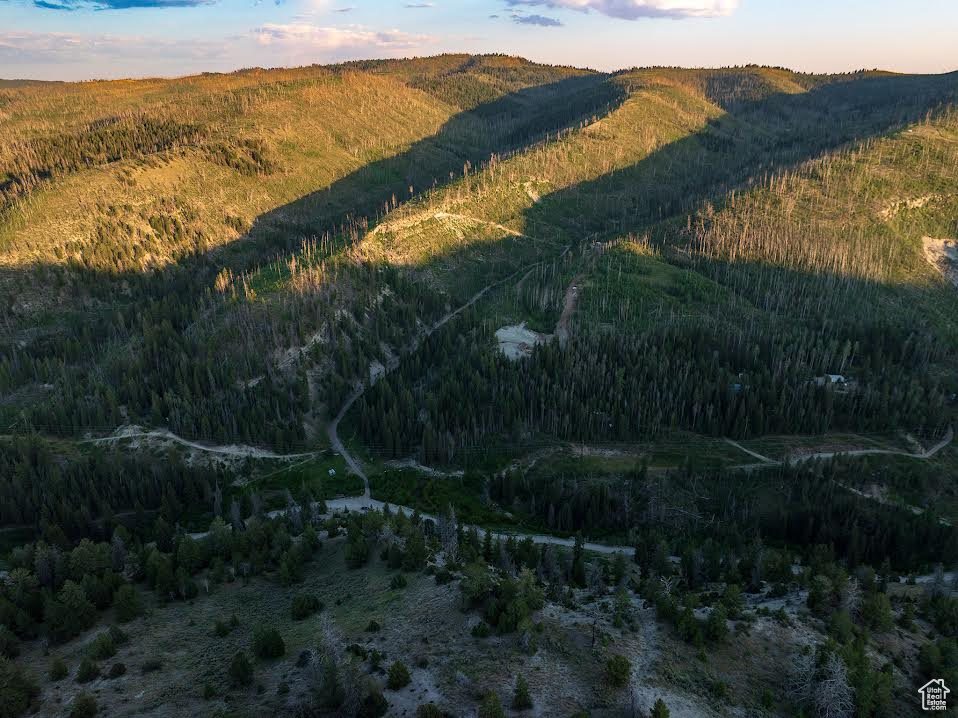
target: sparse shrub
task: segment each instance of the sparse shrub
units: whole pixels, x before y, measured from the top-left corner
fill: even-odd
[[[718,604],[713,608],[708,617],[705,626],[705,633],[708,639],[714,642],[720,642],[724,641],[728,634],[726,610],[722,604]]]
[[[412,681],[408,670],[404,663],[397,661],[390,666],[388,673],[387,687],[391,690],[399,690],[406,686]]]
[[[720,700],[727,698],[728,692],[728,686],[724,681],[718,680],[714,680],[709,683],[709,690],[713,697]]]
[[[6,626],[0,623],[0,656],[10,658],[14,658],[18,656],[20,651],[20,643],[19,638]]]
[[[28,709],[33,698],[39,693],[39,689],[33,681],[23,672],[22,668],[5,657],[0,657],[0,718],[13,718],[20,715]]]
[[[527,682],[523,675],[518,675],[516,683],[512,703],[512,709],[520,711],[527,710],[533,708],[533,702],[530,695]]]
[[[114,595],[114,607],[117,621],[124,623],[133,620],[142,614],[142,603],[139,591],[136,587],[131,584],[123,584],[117,590]]]
[[[631,666],[630,662],[625,656],[619,655],[614,655],[607,661],[606,668],[606,677],[608,681],[613,687],[618,688],[624,687],[629,681],[631,674]]]
[[[69,716],[72,718],[91,718],[96,715],[98,711],[98,707],[94,696],[86,692],[82,692],[76,696],[73,702]]]
[[[488,638],[491,634],[491,629],[487,623],[483,621],[480,621],[473,626],[470,632],[473,637],[480,638]]]
[[[861,608],[861,617],[864,624],[871,629],[879,633],[885,633],[893,627],[893,618],[890,601],[887,595],[883,593],[871,592],[864,597]]]
[[[264,626],[258,626],[254,629],[253,638],[253,650],[255,655],[262,659],[268,659],[277,658],[283,656],[285,652],[285,644],[281,636],[275,628]]]
[[[353,643],[346,647],[346,651],[350,653],[358,658],[362,660],[366,659],[368,654],[367,650],[362,646],[357,643]]]
[[[56,656],[51,663],[49,671],[49,676],[51,681],[56,682],[61,680],[67,677],[69,672],[67,667],[62,658]]]
[[[357,713],[357,718],[379,718],[388,712],[389,705],[378,686],[373,686],[362,702]]]
[[[844,644],[851,640],[855,631],[855,627],[847,611],[836,611],[832,616],[829,625],[829,633],[840,643]]]
[[[253,668],[249,660],[243,652],[239,651],[234,656],[228,668],[228,674],[231,684],[238,687],[245,687],[251,685],[253,678]]]
[[[108,631],[108,633],[115,646],[120,646],[129,643],[129,637],[127,633],[122,630],[119,626],[111,625]]]
[[[435,580],[438,585],[444,585],[449,583],[455,578],[454,574],[447,568],[443,567],[436,572],[435,576]]]
[[[670,712],[663,700],[659,697],[656,701],[650,713],[650,718],[669,718]]]
[[[215,623],[213,631],[213,635],[220,638],[227,636],[231,632],[232,628],[230,624],[217,619]]]
[[[377,632],[381,630],[381,625],[377,621],[373,619],[374,620],[370,620],[365,630],[367,632]]]
[[[89,658],[84,658],[79,665],[76,676],[76,682],[82,684],[87,683],[99,677],[100,673],[99,667],[94,661]]]
[[[314,594],[298,593],[293,598],[291,609],[292,618],[295,620],[302,620],[317,612],[322,610],[323,606],[322,602]]]
[[[505,718],[505,714],[498,695],[493,691],[488,691],[484,696],[480,704],[479,711],[479,718]]]
[[[113,679],[118,678],[126,674],[127,670],[125,664],[119,662],[112,665],[108,674],[109,679]]]
[[[88,650],[91,658],[95,660],[104,660],[113,657],[117,652],[112,638],[109,633],[100,633],[90,645]]]
[[[315,700],[319,707],[330,712],[336,712],[342,705],[346,695],[338,664],[334,655],[330,652],[321,649],[318,658],[318,665],[312,681],[311,689]]]
[[[396,590],[400,589],[405,588],[408,584],[407,580],[404,574],[398,573],[392,577],[390,584],[391,589]]]
[[[417,708],[416,718],[443,718],[443,712],[434,704],[430,703],[421,705]]]
[[[204,683],[203,692],[203,696],[204,700],[210,700],[217,696],[217,690],[214,684],[210,682]]]
[[[290,685],[285,681],[281,681],[277,687],[277,695],[285,695],[289,694],[290,690]]]
[[[760,703],[762,707],[770,711],[774,707],[775,703],[775,697],[772,691],[766,688],[762,692],[760,698]]]
[[[145,674],[161,670],[163,665],[161,660],[157,658],[151,658],[153,659],[148,659],[141,665],[141,672]]]

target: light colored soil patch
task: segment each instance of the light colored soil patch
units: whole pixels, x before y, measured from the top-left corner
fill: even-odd
[[[234,468],[247,459],[261,459],[287,461],[302,460],[316,456],[317,452],[311,452],[292,454],[278,454],[268,450],[246,445],[214,445],[187,440],[166,429],[147,430],[137,425],[125,425],[117,429],[112,436],[85,440],[79,443],[108,444],[116,444],[122,442],[123,445],[135,450],[142,448],[160,449],[164,450],[174,445],[185,447],[189,453],[185,460],[191,465],[198,463]]]
[[[879,216],[885,221],[892,219],[901,212],[907,210],[919,209],[928,205],[928,204],[942,200],[944,196],[940,194],[930,194],[894,202],[879,212]]]
[[[412,469],[432,477],[439,478],[462,478],[465,472],[462,470],[456,470],[448,471],[424,465],[412,458],[407,458],[400,460],[392,460],[385,462],[385,466],[396,469]]]
[[[535,346],[547,340],[549,336],[527,329],[525,322],[518,325],[503,327],[497,330],[495,334],[499,348],[509,359],[516,360],[531,354]]]
[[[939,239],[924,237],[923,242],[924,254],[929,263],[939,271],[949,281],[958,289],[958,241],[949,239]]]
[[[261,576],[245,587],[238,583],[214,587],[190,604],[177,603],[153,608],[150,615],[124,626],[131,640],[114,659],[100,663],[104,673],[113,662],[124,662],[129,672],[115,681],[102,678],[79,687],[72,678],[89,641],[104,628],[104,624],[51,652],[66,659],[72,676],[52,686],[44,677],[37,716],[63,716],[80,690],[95,693],[102,715],[189,718],[241,710],[238,715],[293,716],[295,705],[307,697],[311,669],[295,665],[302,651],[316,648],[323,622],[331,619],[343,648],[353,643],[384,654],[383,669],[401,659],[410,671],[412,683],[399,691],[384,690],[391,716],[412,718],[418,705],[432,702],[454,715],[475,715],[479,695],[494,689],[508,706],[517,674],[526,675],[536,705],[528,716],[567,716],[582,708],[591,708],[595,717],[627,715],[628,692],[610,693],[603,680],[603,666],[610,650],[629,656],[637,668],[637,685],[653,679],[646,669],[657,633],[651,610],[641,611],[639,632],[621,631],[611,626],[611,615],[599,601],[568,610],[551,603],[534,618],[544,624],[535,653],[523,649],[519,633],[476,640],[469,632],[480,616],[474,611],[463,611],[458,582],[439,586],[431,576],[411,573],[406,590],[389,589],[391,573],[375,557],[366,569],[346,570],[342,552],[343,538],[328,540],[308,568],[304,583],[287,589]],[[261,621],[276,627],[286,642],[286,656],[272,661],[255,660],[255,687],[230,690],[225,674],[230,658],[238,649],[250,652],[252,628]],[[303,621],[292,621],[288,612],[292,595],[300,591],[315,593],[327,606],[322,613]],[[26,644],[19,660],[37,678],[45,676],[51,656],[45,654],[40,640]],[[226,620],[235,613],[240,625],[224,638],[213,637],[211,630],[216,620]],[[364,661],[356,668],[383,687],[385,675]],[[160,670],[143,675],[140,667],[150,658],[162,661]],[[694,696],[672,696],[678,705],[702,702]],[[594,624],[605,634],[607,646],[593,640]],[[375,633],[363,630],[372,618],[383,627]],[[204,700],[203,686],[213,685],[217,695]],[[288,695],[277,692],[283,682],[289,686]]]

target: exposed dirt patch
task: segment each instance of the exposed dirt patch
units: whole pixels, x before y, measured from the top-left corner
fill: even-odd
[[[121,442],[133,449],[147,448],[152,449],[166,449],[172,445],[178,445],[187,449],[189,453],[186,459],[189,464],[200,462],[227,467],[234,467],[249,459],[266,459],[286,461],[299,460],[316,456],[315,452],[291,454],[278,454],[268,450],[246,445],[237,444],[222,446],[201,443],[185,439],[166,429],[147,430],[136,425],[128,425],[118,428],[112,436],[85,440],[80,443],[109,444]]]
[[[886,221],[890,220],[902,211],[908,210],[919,209],[944,198],[942,194],[930,194],[894,202],[879,212],[879,216]]]
[[[937,239],[926,236],[923,240],[923,247],[926,259],[949,281],[958,289],[958,241],[949,239]]]
[[[535,346],[548,340],[549,336],[527,329],[525,322],[517,325],[503,327],[497,330],[495,334],[499,348],[509,359],[516,360],[531,354]]]
[[[460,478],[464,476],[464,470],[459,470],[447,471],[424,465],[412,458],[408,458],[400,460],[391,460],[384,463],[388,468],[405,469],[413,469],[432,477],[441,478]]]
[[[575,312],[579,295],[579,285],[583,278],[581,275],[575,278],[567,290],[565,295],[563,309],[555,330],[555,334],[563,346],[567,343],[570,336],[570,327],[571,319]]]

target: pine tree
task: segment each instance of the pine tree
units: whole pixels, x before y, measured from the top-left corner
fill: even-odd
[[[520,674],[517,678],[512,703],[512,708],[519,711],[531,709],[533,706],[533,702],[529,693],[528,685],[524,677]]]

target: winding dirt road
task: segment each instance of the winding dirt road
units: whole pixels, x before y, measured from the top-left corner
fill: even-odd
[[[919,452],[910,452],[892,449],[863,449],[843,451],[821,452],[793,456],[789,456],[783,460],[776,460],[751,450],[731,439],[724,439],[728,444],[759,460],[762,464],[750,465],[750,467],[779,466],[786,464],[793,466],[816,460],[827,460],[839,457],[853,457],[875,455],[881,455],[898,456],[923,460],[930,459],[951,443],[954,438],[954,429],[950,427],[941,440],[927,450]]]
[[[476,525],[480,537],[484,537],[486,533],[490,533],[492,537],[503,540],[513,537],[521,540],[530,537],[536,545],[551,545],[568,548],[574,548],[574,539],[557,537],[545,534],[529,534],[518,532],[504,532],[488,531]],[[326,501],[327,510],[331,512],[340,511],[360,512],[373,510],[382,511],[387,503],[366,497],[347,497]],[[617,553],[630,553],[634,551],[634,546],[610,545],[591,542],[585,542],[582,547],[587,551],[609,555]],[[408,507],[389,504],[390,509],[393,513],[400,511],[411,516],[414,510]],[[426,513],[420,512],[421,517],[434,521],[438,520],[436,516]],[[285,510],[280,510],[270,515],[282,515]],[[465,526],[466,531],[472,527]]]
[[[416,350],[423,341],[454,318],[477,302],[491,290],[508,282],[520,275],[528,272],[547,261],[541,260],[518,270],[504,278],[482,288],[465,303],[457,308],[448,312],[418,335],[402,353],[386,367],[380,378],[393,371],[399,366],[402,356],[407,356]],[[371,501],[369,480],[359,461],[349,452],[338,435],[338,429],[341,422],[350,409],[371,384],[367,382],[359,381],[351,394],[327,428],[327,435],[333,450],[341,455],[351,470],[363,480],[364,486],[363,500]],[[566,254],[571,247],[567,245],[559,255],[559,259]]]
[[[558,340],[560,345],[564,347],[568,342],[570,335],[570,327],[571,319],[575,311],[579,295],[579,287],[583,279],[583,275],[577,275],[573,280],[565,294],[563,310],[556,325],[554,333]]]
[[[185,439],[168,430],[160,429],[145,431],[136,426],[121,427],[113,436],[84,440],[76,443],[110,443],[129,439],[146,438],[169,440],[184,446],[208,453],[218,454],[243,458],[251,458],[277,460],[293,460],[316,456],[318,452],[311,452],[291,454],[279,454],[268,450],[246,445],[235,445],[219,446],[199,443]]]

